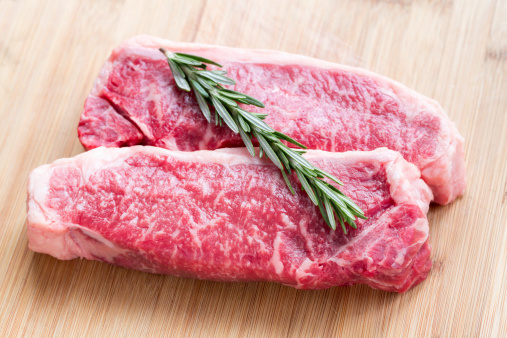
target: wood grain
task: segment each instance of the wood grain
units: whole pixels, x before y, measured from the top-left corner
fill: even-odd
[[[477,0],[277,1],[273,0],[231,1],[160,1],[0,0],[0,319],[1,336],[254,336],[308,336],[312,337],[353,336],[507,336],[507,2],[503,0]],[[138,33],[147,33],[178,41],[195,41],[239,47],[277,49],[367,68],[395,79],[441,102],[466,140],[467,190],[464,196],[449,206],[432,206],[429,215],[434,267],[425,283],[402,295],[387,293],[360,286],[337,288],[321,291],[302,291],[270,283],[220,283],[146,274],[85,260],[61,261],[28,250],[25,226],[25,187],[28,173],[37,166],[84,151],[77,140],[76,127],[83,103],[102,64],[112,48],[122,40]]]

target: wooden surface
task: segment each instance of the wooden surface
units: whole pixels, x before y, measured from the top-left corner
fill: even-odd
[[[0,0],[0,336],[159,336],[409,336],[507,336],[507,0],[464,0],[246,1],[161,1]],[[195,41],[239,47],[277,49],[367,68],[395,79],[440,102],[466,139],[467,191],[462,198],[445,207],[432,206],[429,213],[433,268],[426,282],[402,295],[377,291],[364,286],[337,288],[321,291],[302,291],[270,283],[243,283],[229,284],[146,274],[86,260],[61,261],[28,250],[25,226],[25,184],[31,169],[59,158],[72,156],[83,151],[76,134],[76,127],[83,103],[102,64],[112,48],[122,40],[137,33],[147,33],[178,41]]]

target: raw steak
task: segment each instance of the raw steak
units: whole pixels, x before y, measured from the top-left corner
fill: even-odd
[[[422,177],[433,191],[436,203],[447,204],[464,192],[465,174],[462,138],[439,104],[392,80],[365,70],[275,51],[238,49],[198,44],[176,43],[148,36],[139,36],[126,41],[116,48],[103,67],[85,104],[78,131],[81,142],[88,150],[102,145],[110,147],[141,144],[186,151],[203,150],[243,146],[240,137],[227,129],[208,124],[200,112],[194,96],[177,89],[164,56],[156,49],[161,46],[169,50],[198,54],[219,61],[232,78],[237,80],[236,90],[252,95],[265,103],[265,110],[249,106],[248,110],[269,113],[267,123],[311,148],[329,151],[372,150],[384,146],[397,151],[421,170]]]
[[[28,229],[29,247],[35,251],[49,254],[60,259],[87,258],[148,272],[223,281],[273,281],[299,288],[316,289],[361,283],[387,291],[403,292],[422,281],[431,267],[426,214],[432,195],[428,187],[419,177],[419,171],[398,153],[384,148],[371,152],[331,153],[311,150],[305,157],[311,162],[341,178],[345,184],[343,190],[364,210],[368,220],[358,222],[358,230],[351,229],[346,236],[341,230],[331,231],[325,224],[318,210],[299,188],[294,196],[288,190],[277,168],[266,160],[251,157],[244,148],[189,152],[171,151],[161,148],[137,146],[128,148],[98,148],[69,159],[62,159],[35,169],[30,176],[28,190]],[[300,186],[292,177],[294,187]]]

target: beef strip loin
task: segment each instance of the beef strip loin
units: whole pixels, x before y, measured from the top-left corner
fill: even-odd
[[[304,289],[317,289],[361,283],[387,291],[403,292],[422,281],[431,267],[426,214],[433,193],[420,178],[418,170],[398,153],[385,148],[370,152],[331,153],[320,151],[310,151],[304,155],[308,160],[340,178],[346,184],[341,188],[364,210],[367,220],[358,220],[358,230],[350,228],[346,236],[341,229],[332,232],[324,223],[318,209],[300,188],[296,177],[290,177],[297,194],[290,194],[278,169],[268,160],[251,157],[244,148],[189,152],[174,151],[148,146],[136,146],[127,148],[98,148],[72,158],[62,159],[35,169],[30,176],[28,186],[28,231],[29,247],[34,251],[49,254],[60,259],[87,258],[148,272],[224,281],[272,281]]]
[[[370,150],[384,146],[397,151],[421,170],[423,179],[433,191],[437,203],[446,204],[464,192],[465,174],[462,138],[439,104],[392,80],[365,70],[276,51],[239,49],[206,45],[172,42],[148,36],[138,36],[126,41],[116,48],[103,67],[90,95],[87,99],[78,129],[80,140],[87,149],[103,146],[121,146],[137,144],[151,145],[169,149],[191,151],[243,146],[240,137],[227,128],[208,123],[202,115],[193,96],[177,88],[165,58],[157,49],[162,46],[169,50],[198,54],[220,62],[237,83],[234,89],[260,99],[266,106],[265,110],[249,106],[247,110],[269,114],[266,120],[268,124],[311,148],[329,151]]]

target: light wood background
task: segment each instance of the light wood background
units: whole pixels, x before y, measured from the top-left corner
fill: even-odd
[[[401,336],[507,336],[507,0],[423,0],[263,1],[162,0],[158,1],[0,0],[0,336],[7,336],[254,336]],[[242,283],[230,284],[145,274],[86,260],[61,261],[28,250],[25,226],[25,184],[31,169],[59,158],[72,156],[83,151],[76,134],[76,128],[83,103],[102,64],[112,48],[122,40],[138,33],[147,33],[178,41],[195,41],[238,47],[277,49],[367,68],[395,79],[440,102],[449,114],[466,140],[467,190],[464,196],[449,206],[433,206],[429,213],[433,269],[427,281],[403,295],[377,291],[364,286],[337,288],[321,291],[301,291],[271,283]]]

